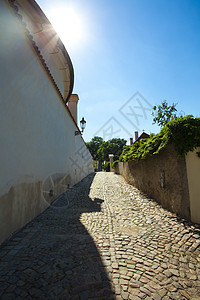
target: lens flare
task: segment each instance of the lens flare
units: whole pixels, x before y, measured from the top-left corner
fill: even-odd
[[[84,28],[83,23],[84,23],[79,13],[73,7],[61,6],[63,7],[58,7],[53,10],[49,12],[48,16],[50,21],[64,44],[68,47],[72,47],[80,43],[84,37]]]

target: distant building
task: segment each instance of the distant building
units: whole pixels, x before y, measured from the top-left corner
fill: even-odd
[[[142,139],[146,139],[150,138],[150,135],[144,132],[135,140],[135,142],[133,143],[140,141]]]
[[[131,145],[141,140],[141,139],[145,139],[150,138],[150,135],[144,132],[142,132],[142,133],[139,137],[138,135],[138,131],[135,131],[135,140],[133,143],[133,138],[130,138],[130,145]]]

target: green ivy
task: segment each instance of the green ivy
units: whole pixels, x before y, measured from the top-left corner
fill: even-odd
[[[111,168],[115,169],[116,165],[119,161],[120,160],[118,160],[114,161],[111,165]]]
[[[167,123],[161,130],[158,134],[151,134],[149,139],[143,139],[137,142],[130,146],[125,146],[125,147],[119,159],[121,161],[126,161],[133,160],[144,159],[148,156],[156,155],[170,143],[173,143],[177,152],[179,156],[184,156],[187,152],[192,151],[197,147],[200,146],[200,118],[195,118],[191,115],[186,116],[178,118]]]
[[[105,160],[104,167],[105,171],[108,172],[110,171],[110,162],[106,161]]]

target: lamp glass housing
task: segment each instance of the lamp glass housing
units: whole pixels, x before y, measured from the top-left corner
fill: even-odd
[[[86,126],[86,121],[84,120],[84,116],[80,122],[80,126],[82,130],[83,132]]]

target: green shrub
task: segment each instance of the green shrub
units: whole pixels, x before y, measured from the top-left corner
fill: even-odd
[[[179,156],[184,156],[187,152],[192,151],[197,147],[200,146],[200,118],[195,118],[191,115],[186,116],[178,118],[167,123],[161,130],[158,134],[154,135],[152,134],[149,139],[143,139],[137,142],[130,146],[125,146],[125,147],[119,159],[121,161],[126,161],[138,159],[145,159],[147,156],[156,155],[170,143],[173,143],[177,152]]]
[[[111,168],[114,169],[115,169],[116,166],[119,161],[120,160],[118,160],[114,161],[111,165]]]
[[[109,172],[110,170],[110,162],[106,161],[105,160],[104,166],[104,170],[105,168],[106,172]]]

